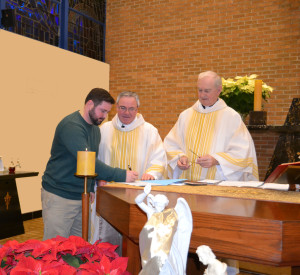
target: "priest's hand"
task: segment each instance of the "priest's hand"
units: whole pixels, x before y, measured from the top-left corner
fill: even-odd
[[[126,171],[126,182],[133,182],[138,179],[138,173],[134,171]]]
[[[93,203],[95,199],[95,193],[94,192],[90,192],[90,203]]]
[[[177,166],[180,168],[178,169],[185,170],[189,169],[190,165],[190,163],[187,157],[188,156],[181,156],[178,160],[177,162]]]
[[[154,176],[153,176],[150,174],[144,173],[142,176],[141,180],[155,180]]]
[[[204,156],[197,158],[196,163],[200,165],[201,167],[205,168],[209,168],[211,167],[219,164],[217,160],[213,157],[210,155],[204,155]]]

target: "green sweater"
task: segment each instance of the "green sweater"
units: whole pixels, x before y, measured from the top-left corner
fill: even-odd
[[[81,200],[81,195],[84,190],[84,179],[74,176],[77,169],[77,151],[85,151],[87,147],[87,151],[95,151],[97,156],[101,137],[100,136],[100,130],[98,126],[88,124],[77,110],[63,119],[58,125],[56,129],[52,145],[50,158],[47,164],[46,169],[42,178],[42,186],[47,191],[67,199],[77,200]],[[111,167],[96,159],[95,172],[99,175],[95,178],[107,181],[115,181],[122,182],[126,181],[126,170]],[[93,191],[93,179],[88,179],[88,191]]]

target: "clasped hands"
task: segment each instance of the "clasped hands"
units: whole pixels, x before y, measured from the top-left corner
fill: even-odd
[[[205,155],[201,157],[197,157],[195,163],[200,165],[201,167],[205,168],[209,168],[211,167],[219,164],[217,160],[213,157],[210,155]],[[182,170],[188,170],[191,164],[187,156],[180,156],[177,162],[177,166]]]

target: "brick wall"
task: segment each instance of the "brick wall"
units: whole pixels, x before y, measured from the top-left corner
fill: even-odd
[[[110,78],[110,92],[115,96],[123,90],[131,90],[136,92],[140,95],[141,103],[140,111],[148,121],[158,128],[163,139],[174,124],[180,112],[192,105],[197,100],[196,87],[196,81],[198,73],[207,70],[215,71],[225,78],[255,73],[275,90],[265,108],[268,114],[268,125],[283,125],[288,110],[293,97],[300,97],[300,1],[296,0],[228,0],[209,1],[159,0],[107,0],[106,62],[111,65]]]

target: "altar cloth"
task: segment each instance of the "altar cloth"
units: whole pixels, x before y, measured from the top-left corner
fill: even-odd
[[[188,185],[178,186],[171,185],[167,186],[152,186],[152,191],[169,192],[178,192],[184,194],[194,194],[214,196],[235,198],[250,199],[269,201],[281,202],[292,203],[300,203],[300,192],[290,191],[285,191],[262,189],[257,188],[237,187],[215,186],[210,185],[202,186],[192,186]],[[143,187],[132,186],[120,183],[110,183],[105,186],[115,188],[128,188],[139,189],[143,190]]]

